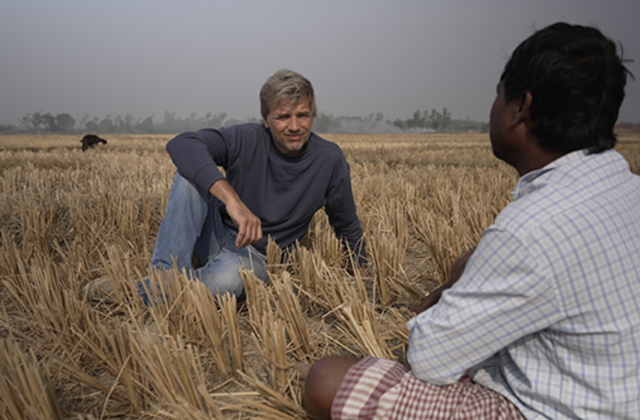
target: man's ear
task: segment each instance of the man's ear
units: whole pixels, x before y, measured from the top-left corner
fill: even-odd
[[[269,127],[268,120],[265,118],[263,118],[263,123],[265,127],[265,128],[269,129]]]
[[[532,95],[530,91],[525,91],[519,99],[514,101],[515,110],[513,115],[512,124],[515,126],[523,122],[527,128],[531,128],[531,115]]]

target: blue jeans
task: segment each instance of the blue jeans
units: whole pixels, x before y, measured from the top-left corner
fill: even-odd
[[[235,247],[236,233],[223,224],[219,208],[222,204],[207,192],[176,173],[170,192],[164,217],[158,233],[150,266],[160,269],[170,270],[175,264],[179,271],[185,271],[188,278],[203,282],[213,295],[231,293],[240,298],[244,298],[244,287],[238,270],[242,267],[253,272],[260,279],[266,282],[268,278],[266,257],[260,253],[251,245],[238,250]],[[140,283],[137,290],[147,305],[158,300],[155,296],[149,297]],[[195,269],[192,265],[192,257],[195,253],[200,266]],[[149,279],[144,279],[148,286]]]

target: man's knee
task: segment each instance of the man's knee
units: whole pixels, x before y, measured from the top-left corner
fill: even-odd
[[[266,266],[266,261],[260,260],[254,264],[248,265],[249,259],[234,252],[223,252],[215,258],[208,261],[206,265],[196,270],[198,277],[214,295],[220,295],[226,293],[232,294],[239,298],[244,298],[244,284],[239,269],[242,268],[254,271],[254,274],[263,281],[268,280],[268,274]]]
[[[312,366],[305,382],[305,386],[303,392],[303,406],[309,412],[321,418],[330,418],[332,404],[344,377],[349,369],[359,361],[359,359],[348,357],[334,356],[330,356],[319,360]]]
[[[241,267],[246,270],[252,271],[256,277],[264,282],[268,282],[268,268],[267,263],[265,258],[255,254],[256,253],[250,253],[247,255],[240,255],[239,258],[240,263],[239,267]]]
[[[234,295],[238,298],[244,298],[244,286],[240,275],[237,270],[235,271],[220,271],[216,273],[210,274],[202,280],[205,285],[214,296],[221,295],[227,293]]]

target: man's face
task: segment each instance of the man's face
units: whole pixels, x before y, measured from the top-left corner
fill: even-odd
[[[497,87],[497,95],[492,106],[490,116],[490,136],[493,153],[498,158],[508,163],[511,163],[509,158],[511,154],[508,132],[509,115],[508,110],[508,104],[505,98],[504,91],[504,87],[502,82],[500,82]]]
[[[312,113],[307,96],[303,96],[295,103],[281,101],[273,105],[267,117],[264,121],[265,126],[270,129],[276,146],[282,153],[288,156],[295,156],[301,153],[309,137],[311,127],[313,120]]]

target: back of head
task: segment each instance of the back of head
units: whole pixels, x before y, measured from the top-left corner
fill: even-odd
[[[543,149],[556,152],[568,152],[587,148],[592,153],[598,153],[614,147],[616,140],[613,130],[624,96],[624,89],[628,72],[614,42],[607,38],[596,28],[560,23],[556,23],[536,32],[517,47],[507,64],[501,77],[507,101],[515,100],[528,91],[532,96],[531,113],[532,127],[530,131],[538,138]]]
[[[317,112],[316,108],[314,90],[311,82],[299,73],[287,69],[283,69],[270,76],[262,87],[260,93],[260,104],[262,118],[266,119],[270,112],[272,105],[276,104],[281,101],[296,103],[302,97],[307,96],[313,117],[315,117]]]

